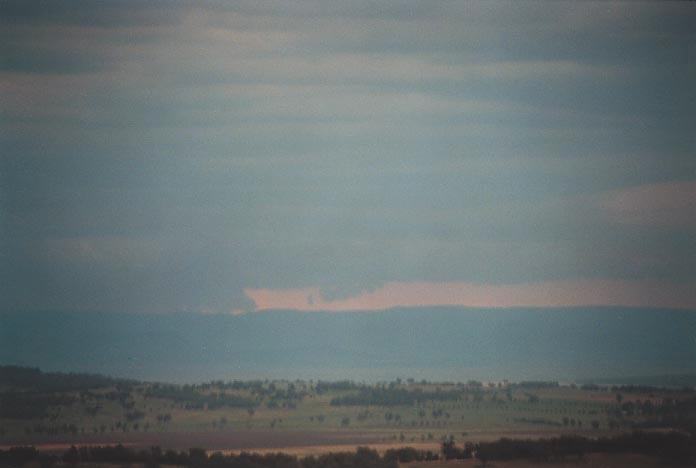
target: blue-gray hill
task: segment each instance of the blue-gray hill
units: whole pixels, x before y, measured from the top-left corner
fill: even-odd
[[[644,376],[648,379],[663,376],[696,374],[696,312],[676,310],[618,308],[512,309],[472,309],[443,307],[435,308],[406,308],[370,313],[305,313],[293,311],[271,311],[238,316],[181,314],[153,315],[119,313],[9,312],[0,315],[0,363],[40,367],[44,370],[91,372],[130,378],[183,382],[217,379],[278,378],[387,380],[395,377],[454,381],[498,379],[550,379],[563,381]]]

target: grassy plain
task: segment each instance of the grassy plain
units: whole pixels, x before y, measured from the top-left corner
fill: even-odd
[[[495,440],[501,437],[534,438],[571,434],[593,437],[615,434],[655,417],[651,412],[665,401],[689,397],[691,393],[654,389],[632,389],[628,392],[607,387],[582,387],[549,383],[437,383],[398,381],[376,385],[295,381],[219,382],[193,386],[178,386],[150,383],[114,381],[96,386],[48,391],[40,386],[35,388],[5,386],[0,393],[5,405],[12,404],[12,397],[25,405],[34,398],[45,406],[31,417],[8,417],[4,413],[0,419],[0,445],[28,444],[61,447],[67,444],[105,444],[122,443],[132,446],[158,446],[178,449],[199,446],[214,450],[284,450],[300,454],[366,445],[382,450],[388,447],[408,445],[435,448],[445,437],[474,442]]]

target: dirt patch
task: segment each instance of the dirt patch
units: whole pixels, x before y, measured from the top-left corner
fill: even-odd
[[[134,448],[148,448],[152,446],[158,446],[164,449],[186,450],[193,447],[201,447],[211,451],[249,451],[270,450],[277,451],[293,447],[338,446],[354,447],[379,443],[385,436],[381,433],[337,431],[319,432],[315,431],[228,430],[211,432],[160,432],[144,433],[133,432],[116,435],[111,434],[57,437],[50,440],[29,437],[3,444],[6,447],[22,445],[32,445],[41,450],[56,452],[63,451],[73,445],[113,445],[120,444]]]
[[[200,447],[210,451],[234,452],[249,451],[261,452],[282,451],[290,453],[309,454],[351,450],[358,446],[370,446],[378,450],[403,446],[426,447],[425,450],[438,450],[441,433],[437,433],[435,439],[427,441],[392,440],[394,432],[346,430],[340,431],[322,431],[249,429],[241,430],[229,429],[229,430],[185,432],[131,432],[115,434],[88,434],[73,436],[57,436],[53,437],[29,436],[0,442],[0,448],[23,445],[32,445],[43,451],[61,452],[73,445],[113,445],[120,444],[136,449],[158,446],[164,449],[185,450],[194,447]],[[504,437],[520,439],[546,438],[561,435],[566,431],[493,430],[470,431],[466,436],[454,433],[457,443],[470,442],[493,441]],[[418,431],[403,430],[408,439],[413,436],[419,437],[423,435]],[[597,435],[576,431],[566,433],[585,435]]]

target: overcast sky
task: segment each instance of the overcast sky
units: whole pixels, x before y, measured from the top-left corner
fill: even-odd
[[[341,310],[436,304],[508,306],[602,304],[696,308],[696,3],[332,2],[0,2],[0,309],[146,312],[227,312],[282,307]]]

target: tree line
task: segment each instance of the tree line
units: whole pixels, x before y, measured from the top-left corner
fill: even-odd
[[[95,374],[77,373],[42,372],[37,368],[33,368],[9,365],[1,365],[0,370],[0,381],[5,386],[15,389],[19,389],[45,393],[78,391],[97,388],[114,387],[129,388],[137,384],[137,381],[126,379],[118,379]]]
[[[301,458],[283,453],[262,454],[248,453],[225,455],[218,452],[209,455],[203,448],[193,448],[186,451],[163,450],[157,446],[146,450],[135,450],[119,445],[115,446],[97,446],[71,447],[61,455],[49,454],[39,451],[33,447],[13,447],[5,451],[0,450],[0,466],[21,467],[29,463],[37,463],[43,468],[49,468],[55,466],[77,466],[82,463],[102,463],[126,465],[139,464],[152,468],[164,465],[197,468],[398,468],[398,462],[436,460],[439,456],[431,452],[420,451],[412,448],[394,449],[387,451],[382,457],[376,450],[360,447],[353,452],[332,453]]]
[[[427,401],[452,401],[461,400],[463,393],[461,390],[440,391],[424,391],[420,389],[411,390],[399,388],[362,387],[357,393],[348,394],[343,396],[333,398],[329,403],[333,406],[406,406],[423,403]]]
[[[256,399],[248,398],[237,395],[222,393],[203,394],[198,392],[194,386],[183,386],[155,384],[147,389],[143,395],[147,398],[154,398],[167,399],[182,405],[186,409],[204,409],[202,408],[214,409],[223,407],[242,408],[252,408],[257,406],[258,402]]]
[[[19,467],[36,461],[42,468],[50,468],[56,465],[76,466],[81,463],[140,464],[152,468],[162,465],[183,466],[194,468],[398,468],[399,463],[438,460],[441,454],[406,447],[388,450],[383,456],[373,449],[360,447],[353,452],[342,452],[301,458],[283,453],[265,454],[246,453],[225,455],[218,452],[209,455],[203,448],[192,448],[187,451],[163,450],[158,447],[142,450],[131,449],[119,444],[115,446],[95,446],[71,447],[60,455],[44,453],[33,447],[13,447],[7,450],[0,450],[0,466]],[[539,462],[546,461],[563,461],[569,459],[581,459],[588,453],[622,454],[626,453],[639,454],[655,457],[667,463],[696,464],[696,436],[679,432],[639,432],[595,439],[577,436],[564,436],[546,439],[512,439],[504,438],[494,442],[467,443],[459,447],[451,436],[443,441],[440,452],[445,459],[477,458],[485,465],[488,461],[525,459]]]
[[[578,436],[563,436],[546,439],[515,439],[503,438],[496,441],[467,444],[462,448],[458,448],[451,437],[443,442],[443,453],[446,459],[478,458],[485,465],[488,461],[524,459],[538,462],[561,461],[569,459],[582,459],[586,453],[610,453],[615,454],[626,453],[639,454],[656,457],[667,463],[677,463],[690,464],[696,462],[696,436],[680,432],[645,432],[637,431],[632,433],[594,439]]]

